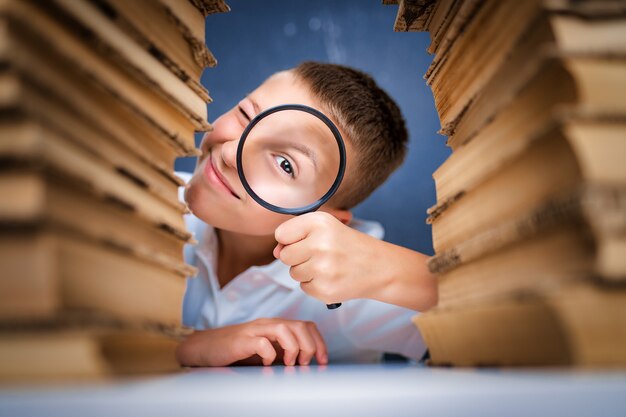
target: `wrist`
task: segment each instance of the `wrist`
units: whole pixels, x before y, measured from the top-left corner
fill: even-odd
[[[386,250],[380,252],[387,259],[382,263],[388,266],[381,274],[380,280],[381,285],[376,293],[379,296],[371,297],[381,301],[397,305],[417,311],[425,311],[437,304],[437,283],[436,278],[428,269],[426,263],[428,256],[412,250],[386,242],[382,242],[387,246]]]

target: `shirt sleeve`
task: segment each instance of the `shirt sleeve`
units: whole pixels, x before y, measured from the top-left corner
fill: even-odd
[[[422,358],[426,350],[426,346],[417,328],[412,321],[413,317],[420,313],[411,310],[373,300],[358,299],[345,302],[336,312],[345,336],[356,348],[361,349],[400,354],[410,358],[418,360]]]
[[[176,171],[175,174],[177,176],[183,180],[186,185],[190,180],[192,176],[192,173],[180,171]],[[178,189],[178,197],[179,201],[185,203],[184,196],[185,187],[181,185]]]
[[[389,353],[397,353],[416,360],[421,359],[426,350],[426,346],[417,328],[412,321],[413,317],[420,314],[412,310],[374,300],[359,299],[346,301],[337,311],[339,323],[346,338],[358,349],[372,350]],[[377,222],[355,219],[350,223],[351,227],[381,240],[384,236],[384,229],[381,224]]]

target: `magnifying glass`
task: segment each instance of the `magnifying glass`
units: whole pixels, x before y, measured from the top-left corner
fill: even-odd
[[[259,204],[266,209],[282,214],[299,215],[315,211],[330,199],[338,189],[344,176],[346,162],[345,145],[339,130],[329,118],[318,110],[308,106],[297,104],[286,104],[270,108],[260,113],[251,121],[242,134],[237,148],[237,168],[240,179],[247,193]],[[327,304],[327,309],[337,309],[342,303]]]

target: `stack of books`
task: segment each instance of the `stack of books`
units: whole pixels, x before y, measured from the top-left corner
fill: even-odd
[[[184,263],[183,246],[193,240],[182,221],[187,207],[178,200],[178,187],[183,183],[172,171],[176,157],[195,155],[194,132],[212,128],[207,121],[208,91],[199,83],[203,69],[217,64],[204,42],[206,15],[229,10],[223,0],[0,0],[0,379],[75,377],[178,369],[174,355],[178,337],[186,332],[181,326],[181,309],[186,277],[195,274],[194,268]]]
[[[543,365],[626,366],[626,94],[626,2],[622,0],[551,0],[505,1],[449,0],[433,1],[400,1],[395,30],[429,31],[431,40],[428,50],[434,57],[425,77],[432,90],[444,134],[453,153],[434,174],[438,202],[429,211],[435,254],[428,266],[439,278],[439,305],[414,320],[429,345],[433,364],[470,365]]]

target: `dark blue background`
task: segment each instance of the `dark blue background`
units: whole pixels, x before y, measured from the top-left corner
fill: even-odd
[[[443,137],[436,134],[439,124],[431,93],[422,78],[432,58],[425,52],[429,41],[426,33],[397,33],[392,30],[398,6],[383,6],[380,0],[304,1],[282,0],[227,0],[232,10],[228,13],[208,16],[207,21],[206,43],[218,60],[217,67],[205,70],[201,81],[209,90],[214,102],[209,105],[209,120],[213,120],[233,106],[274,72],[290,68],[305,60],[323,61],[348,65],[369,73],[398,103],[406,119],[410,135],[410,149],[405,164],[380,188],[353,211],[357,217],[381,221],[386,230],[386,240],[432,255],[431,228],[425,224],[425,210],[435,202],[434,185],[431,174],[449,155]],[[196,160],[187,158],[177,161],[176,170],[192,171]]]

